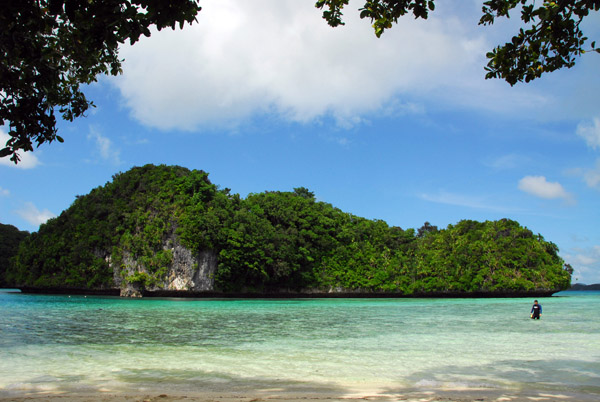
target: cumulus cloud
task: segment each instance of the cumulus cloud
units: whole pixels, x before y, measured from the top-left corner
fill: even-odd
[[[543,96],[533,102],[530,95],[524,96],[520,89],[484,80],[485,51],[491,47],[477,29],[476,18],[472,25],[464,23],[464,14],[460,17],[443,12],[453,8],[440,6],[427,22],[406,18],[381,38],[376,38],[369,23],[358,18],[357,2],[345,8],[345,26],[334,29],[327,25],[312,2],[298,2],[294,0],[205,0],[197,24],[178,31],[164,30],[120,51],[125,60],[123,75],[111,81],[119,88],[132,115],[143,124],[164,129],[196,130],[204,127],[235,125],[252,116],[270,113],[288,121],[301,122],[315,121],[325,116],[333,116],[343,128],[361,122],[364,115],[394,104],[407,106],[399,109],[399,113],[422,113],[422,108],[414,99],[444,98],[454,105],[467,105],[497,110],[503,104],[512,109],[546,102]],[[454,1],[455,6],[479,12],[477,7]]]
[[[548,182],[545,176],[526,176],[519,181],[518,186],[519,189],[527,193],[540,198],[549,199],[563,199],[568,202],[573,203],[573,196],[567,192],[559,182]]]
[[[18,164],[14,164],[8,157],[4,157],[0,158],[0,165],[21,169],[31,169],[37,167],[40,163],[37,157],[30,152],[23,152],[23,151],[19,153],[21,159]],[[4,131],[0,128],[0,146],[2,149],[10,138],[10,136]]]
[[[10,195],[10,191],[1,187],[0,188],[0,196],[6,197]]]
[[[585,140],[586,144],[593,149],[600,148],[600,118],[595,118],[590,122],[583,122],[579,124],[577,128],[576,133]]]
[[[34,226],[38,226],[44,223],[48,220],[56,216],[56,215],[46,209],[40,211],[32,202],[27,202],[22,208],[16,211],[16,213],[28,222]]]
[[[94,141],[98,152],[100,156],[103,160],[108,161],[115,165],[119,165],[121,163],[120,156],[120,150],[114,147],[113,143],[109,138],[102,135],[99,130],[94,127],[90,127],[90,132],[88,135],[88,140]]]
[[[563,259],[573,267],[574,271],[573,278],[573,282],[577,282],[590,284],[595,283],[600,283],[600,245],[596,245],[588,248],[577,248],[572,250],[567,254],[563,256]]]

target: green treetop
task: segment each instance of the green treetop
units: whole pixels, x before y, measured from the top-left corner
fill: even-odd
[[[69,208],[22,241],[13,264],[9,265],[6,278],[13,285],[47,288],[66,287],[85,289],[114,288],[119,275],[125,283],[135,282],[146,288],[155,288],[165,282],[173,261],[172,248],[179,244],[196,255],[209,250],[218,258],[215,275],[215,290],[226,292],[299,292],[310,290],[325,292],[334,289],[363,292],[396,293],[404,295],[446,293],[555,291],[569,287],[571,270],[558,255],[557,246],[511,220],[478,222],[465,220],[441,230],[427,222],[418,231],[389,226],[386,222],[358,217],[316,200],[312,192],[302,186],[288,192],[277,191],[251,194],[244,199],[211,183],[206,172],[174,166],[145,165],[114,176],[112,181],[76,199]]]

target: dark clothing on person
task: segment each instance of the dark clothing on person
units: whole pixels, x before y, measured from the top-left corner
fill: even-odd
[[[531,313],[531,318],[534,319],[540,319],[540,315],[542,314],[542,306],[539,304],[535,304],[532,306]]]

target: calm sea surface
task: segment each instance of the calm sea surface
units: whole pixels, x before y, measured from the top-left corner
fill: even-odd
[[[555,297],[540,299],[544,313],[540,321],[529,319],[531,299],[312,299],[304,300],[128,299],[101,297],[29,295],[0,290],[0,396],[52,391],[81,392],[99,391],[122,392],[188,392],[219,391],[240,392],[269,389],[288,391],[318,390],[342,393],[365,389],[391,392],[407,389],[493,389],[516,391],[532,388],[547,392],[573,392],[600,397],[600,292],[564,292]]]

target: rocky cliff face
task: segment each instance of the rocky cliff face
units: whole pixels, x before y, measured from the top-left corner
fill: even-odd
[[[214,291],[214,277],[217,267],[217,255],[213,250],[208,250],[195,254],[183,246],[174,237],[164,240],[163,250],[170,250],[172,257],[171,262],[167,267],[167,272],[151,284],[128,281],[127,278],[138,273],[148,274],[148,268],[142,265],[128,253],[124,254],[121,264],[109,264],[113,270],[113,277],[115,285],[120,288],[120,295],[126,297],[140,297],[145,293],[149,293],[169,291],[180,292],[207,292]]]

